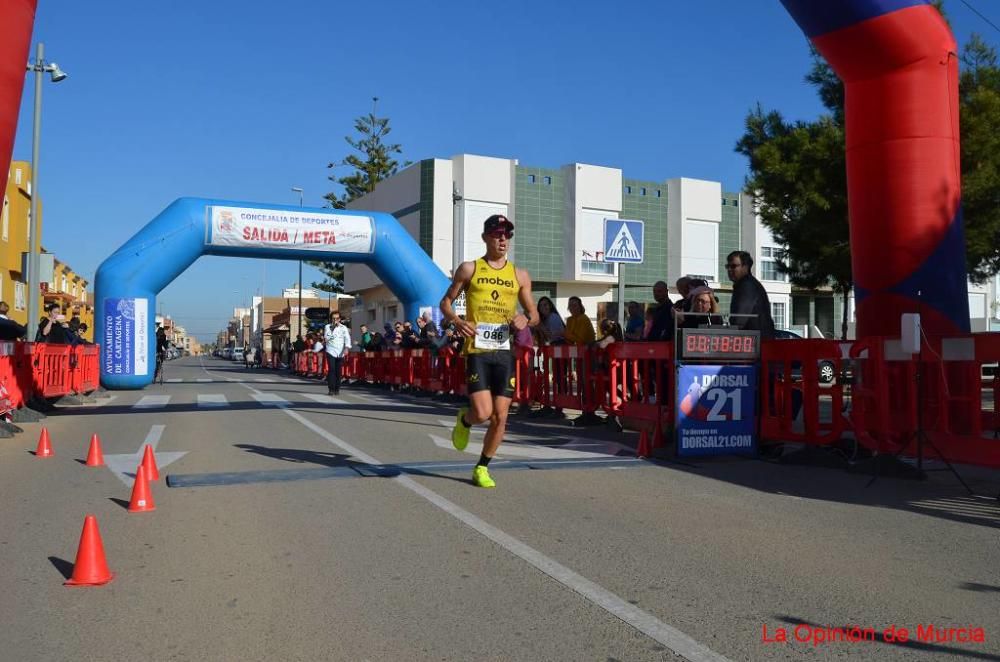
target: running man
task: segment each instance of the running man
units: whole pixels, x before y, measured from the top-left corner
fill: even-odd
[[[496,487],[487,467],[502,442],[509,409],[515,391],[515,360],[511,350],[511,328],[518,330],[538,324],[539,318],[531,293],[531,280],[526,270],[516,268],[506,257],[515,226],[503,215],[492,215],[485,221],[482,237],[486,245],[486,256],[474,261],[463,262],[455,272],[453,281],[440,304],[446,323],[452,323],[459,334],[465,338],[463,352],[466,357],[466,378],[470,406],[459,409],[452,435],[453,446],[460,451],[467,447],[471,426],[489,420],[481,456],[473,472],[472,484],[484,488]],[[451,304],[464,291],[466,295],[466,320],[460,319]],[[518,301],[526,314],[517,313]]]

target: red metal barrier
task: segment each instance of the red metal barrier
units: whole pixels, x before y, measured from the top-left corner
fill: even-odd
[[[585,389],[583,385],[588,378],[589,368],[588,352],[586,346],[568,345],[543,347],[541,353],[543,358],[542,371],[542,379],[546,386],[544,401],[548,406],[584,410],[585,402]]]
[[[924,338],[919,355],[903,354],[896,338],[870,338],[856,344],[851,353],[859,359],[860,370],[854,389],[852,420],[858,440],[873,451],[914,456],[921,448],[925,457],[940,457],[948,461],[1000,468],[1000,436],[996,381],[992,389],[992,405],[985,405],[983,395],[982,366],[1000,361],[1000,334],[991,333],[947,338]],[[919,444],[921,433],[928,444]]]
[[[70,353],[72,349],[70,345],[43,344],[35,344],[40,370],[36,370],[35,392],[46,398],[57,397],[68,395],[71,391]]]
[[[814,445],[827,445],[839,441],[850,427],[850,422],[844,415],[844,384],[841,378],[845,373],[843,354],[851,346],[834,340],[811,339],[768,340],[762,343],[761,362],[759,377],[759,402],[760,440],[804,443]],[[820,367],[825,363],[833,368],[834,380],[828,384],[820,384]],[[829,412],[821,411],[821,403],[829,406]],[[802,416],[801,426],[797,420],[800,408]]]
[[[621,417],[623,426],[633,429],[653,430],[653,447],[663,446],[665,436],[674,424],[674,395],[673,344],[664,342],[643,343],[612,343],[607,351],[609,366],[609,395],[606,406],[608,414]]]
[[[443,348],[439,354],[439,369],[441,376],[441,390],[446,393],[463,396],[467,395],[465,376],[465,367],[464,358],[449,348]]]
[[[388,365],[388,379],[389,383],[395,386],[413,386],[413,369],[412,352],[420,350],[401,350],[399,351],[391,351],[385,354]]]
[[[99,377],[99,345],[77,345],[71,348],[70,357],[70,389],[72,393],[81,394],[90,393],[97,388]]]
[[[343,357],[342,368],[342,378],[350,380],[355,380],[360,379],[362,373],[361,364],[364,358],[363,354],[355,352],[351,352]]]
[[[516,385],[513,401],[519,403],[531,405],[535,391],[535,383],[540,380],[540,376],[536,378],[535,371],[535,362],[536,354],[534,348],[528,347],[516,347],[514,351]]]
[[[426,391],[430,390],[432,378],[433,359],[432,352],[427,349],[415,349],[406,351],[409,355],[409,385],[422,390]]]
[[[0,342],[0,414],[6,415],[13,410],[23,405],[22,395],[17,380],[15,358],[16,360],[16,346],[14,342]]]

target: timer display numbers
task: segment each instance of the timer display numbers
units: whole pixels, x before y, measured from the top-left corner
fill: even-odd
[[[678,350],[678,354],[681,359],[709,359],[752,360],[758,358],[760,353],[760,343],[759,332],[728,329],[682,329]]]

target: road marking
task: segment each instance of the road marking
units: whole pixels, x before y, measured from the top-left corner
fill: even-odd
[[[524,444],[512,443],[506,438],[497,453],[495,457],[524,457],[538,459],[604,458],[613,457],[614,454],[580,451],[558,448],[551,448],[530,444]],[[470,440],[463,452],[470,455],[478,456],[482,453],[483,443]],[[429,433],[429,435],[435,445],[443,449],[454,450],[452,441]]]
[[[567,440],[558,446],[551,446],[539,443],[537,438],[507,432],[497,455],[516,455],[529,457],[555,459],[568,458],[593,458],[613,456],[624,450],[630,455],[634,455],[634,449],[614,442],[600,442],[572,437],[558,436],[545,436],[548,441]],[[487,428],[483,426],[475,426],[470,431],[470,441],[464,452],[479,455],[482,451],[482,440]],[[454,449],[451,441],[429,434],[436,445],[448,449]],[[450,421],[438,419],[439,424],[450,432],[453,428],[455,423],[454,419]]]
[[[310,399],[319,403],[345,405],[349,403],[339,398],[329,395],[303,392],[301,393],[297,393],[296,395]]]
[[[132,409],[150,409],[166,407],[172,396],[168,395],[145,395],[137,403],[133,405]]]
[[[196,382],[203,383],[210,382],[214,381],[210,378],[198,378],[197,377]]]
[[[168,487],[181,487],[228,486],[242,484],[373,477],[393,477],[402,474],[425,476],[429,473],[469,474],[474,466],[470,460],[458,462],[419,462],[384,465],[367,465],[356,463],[350,465],[315,469],[279,469],[191,474],[170,474],[167,479]],[[596,459],[570,460],[496,460],[489,465],[494,471],[574,469],[578,470],[597,469],[617,470],[621,469],[647,467],[647,462],[637,458],[605,458]]]
[[[397,476],[392,479],[521,559],[617,618],[663,645],[676,654],[692,662],[729,662],[727,658],[719,654],[680,631],[531,547],[481,519],[412,479],[405,476]],[[327,441],[367,464],[382,465],[380,461],[347,443],[290,408],[281,406],[280,410]],[[255,395],[266,395],[246,384],[241,384]]]
[[[155,451],[165,429],[165,425],[160,424],[151,426],[150,430],[145,439],[136,452],[123,454],[104,454],[106,467],[127,486],[131,487],[134,481],[135,471],[142,460],[145,445],[149,444]],[[157,452],[156,457],[157,468],[161,469],[182,458],[188,452]]]
[[[168,379],[164,381],[167,383],[182,383],[184,379],[176,378],[171,378],[173,379]]]
[[[257,391],[251,387],[244,384],[240,384],[254,391],[251,396],[260,403],[266,405],[285,405],[290,403],[287,400],[274,393],[263,392]]]
[[[212,407],[216,408],[220,407],[224,407],[228,405],[228,400],[224,394],[198,394],[197,398],[198,406],[201,407]]]
[[[375,397],[363,395],[359,393],[352,393],[357,397],[362,400],[366,401],[370,403],[384,406],[407,407],[416,407],[421,406],[416,403],[412,403],[399,400],[390,400],[380,397]],[[428,406],[433,406],[438,403],[428,403]]]

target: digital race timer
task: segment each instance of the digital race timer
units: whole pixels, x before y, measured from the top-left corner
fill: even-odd
[[[735,329],[686,329],[680,329],[676,354],[680,360],[704,359],[721,359],[731,361],[756,360],[760,354],[760,339],[758,331],[747,331]]]

